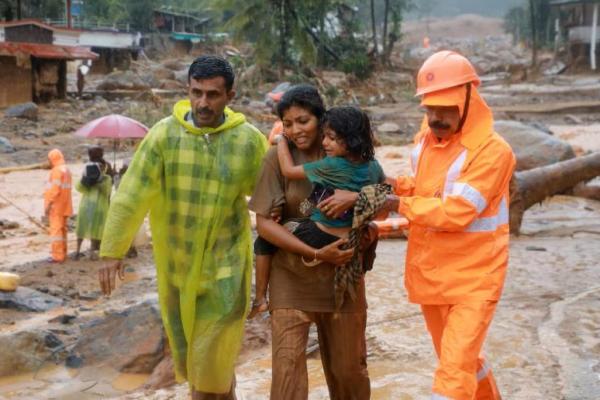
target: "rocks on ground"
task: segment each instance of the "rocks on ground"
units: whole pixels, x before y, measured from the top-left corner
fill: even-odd
[[[109,313],[104,317],[93,320],[81,327],[81,334],[71,354],[74,358],[80,358],[83,365],[92,365],[107,362],[114,368],[122,372],[135,373],[151,373],[164,356],[164,349],[166,342],[159,313],[155,304],[145,302],[122,311]]]
[[[2,355],[0,358],[0,377],[5,376],[10,376],[22,373],[33,372],[37,371],[45,362],[52,361],[59,361],[64,355],[64,347],[62,342],[53,334],[49,332],[41,330],[35,331],[22,331],[5,334],[0,335],[0,347],[2,350]]]
[[[12,144],[7,138],[0,136],[0,153],[12,153],[16,152],[16,150]]]
[[[4,113],[5,117],[10,117],[23,118],[27,119],[36,120],[38,116],[38,107],[35,103],[31,102],[26,103],[18,104],[7,109]]]
[[[19,287],[15,292],[0,292],[0,308],[14,309],[15,310],[23,311],[44,312],[60,306],[64,303],[62,300],[58,298],[27,287]]]
[[[516,121],[496,121],[494,127],[496,131],[509,143],[513,150],[517,159],[516,170],[528,170],[534,168],[556,163],[562,161],[575,157],[575,154],[571,145],[535,127]]]
[[[117,71],[108,75],[98,84],[97,89],[100,90],[147,90],[152,86],[142,80],[134,71]]]

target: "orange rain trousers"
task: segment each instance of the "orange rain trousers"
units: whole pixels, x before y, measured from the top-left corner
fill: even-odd
[[[49,233],[51,241],[51,249],[52,259],[57,262],[62,262],[66,259],[67,249],[67,219],[72,213],[71,183],[71,173],[66,167],[63,154],[57,149],[52,149],[47,156],[52,168],[49,175],[44,194],[44,208],[48,211],[49,227]]]
[[[480,354],[490,324],[497,304],[494,300],[462,304],[446,305],[421,305],[426,324],[431,336],[439,361],[435,374],[433,388],[433,400],[501,400],[494,377],[489,366]]]
[[[58,213],[52,213],[51,211],[49,218],[49,233],[51,240],[51,255],[53,260],[57,262],[62,262],[66,259],[67,251],[67,217]]]

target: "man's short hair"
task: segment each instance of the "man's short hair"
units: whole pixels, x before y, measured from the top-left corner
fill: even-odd
[[[235,77],[232,67],[228,61],[220,57],[212,55],[204,55],[195,59],[190,66],[188,73],[188,83],[192,79],[199,80],[208,79],[216,77],[222,77],[224,78],[227,91],[231,90],[233,86]]]

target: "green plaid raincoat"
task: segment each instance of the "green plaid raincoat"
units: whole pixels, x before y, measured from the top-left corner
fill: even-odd
[[[76,190],[81,193],[81,198],[76,223],[76,235],[78,239],[86,239],[101,240],[109,207],[109,203],[112,187],[112,178],[104,173],[102,180],[95,185],[90,187],[85,187],[79,180],[75,186]]]
[[[194,390],[224,394],[230,389],[235,361],[241,346],[245,315],[248,309],[251,280],[252,258],[250,220],[245,196],[250,195],[268,145],[265,137],[240,114],[226,108],[224,123],[217,128],[198,128],[186,121],[186,116],[191,109],[189,101],[184,99],[175,105],[173,115],[160,121],[150,130],[137,151],[112,201],[99,253],[105,257],[120,258],[124,256],[149,209],[162,318],[172,351],[178,380],[187,379]]]

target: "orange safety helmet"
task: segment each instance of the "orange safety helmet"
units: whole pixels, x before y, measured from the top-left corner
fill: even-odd
[[[472,64],[464,56],[452,51],[445,50],[434,53],[426,60],[420,69],[417,76],[417,87],[416,96],[420,96],[429,93],[465,84],[470,82],[477,87],[481,82]]]

